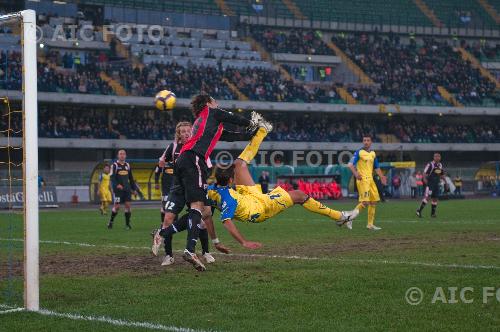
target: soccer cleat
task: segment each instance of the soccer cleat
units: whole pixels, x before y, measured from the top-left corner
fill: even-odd
[[[250,124],[247,128],[248,131],[251,132],[255,131],[259,126],[260,122],[264,120],[261,114],[258,113],[254,111],[251,112]]]
[[[183,259],[188,262],[192,264],[195,269],[201,272],[206,270],[206,268],[199,258],[197,256],[195,253],[192,253],[186,249],[185,248],[183,255]]]
[[[417,209],[416,214],[419,218],[422,218],[422,215],[420,210],[418,210]]]
[[[125,228],[127,229],[125,230],[131,230],[132,228],[130,224],[126,224]]]
[[[261,128],[265,129],[267,133],[270,133],[273,129],[273,125],[268,121],[262,118],[258,123]]]
[[[352,229],[352,222],[359,214],[359,209],[355,209],[351,211],[341,211],[341,214],[342,216],[340,220],[335,223],[340,227],[345,224],[348,229]]]
[[[437,217],[436,214],[431,214],[431,216],[432,218],[436,218]]]
[[[206,254],[202,254],[204,255],[202,256],[205,262],[205,263],[210,264],[215,262],[215,258],[209,253],[204,253]]]
[[[110,229],[114,228],[113,227],[113,223],[111,221],[109,222],[108,223],[107,228]]]
[[[151,251],[154,256],[157,256],[160,249],[163,241],[163,237],[160,234],[160,229],[156,229],[151,233],[152,237],[152,244]]]
[[[383,229],[380,227],[378,227],[374,225],[370,225],[372,226],[367,226],[368,231],[369,230],[376,231]]]
[[[174,262],[174,258],[169,255],[166,255],[163,260],[161,264],[161,266],[168,266],[173,264]]]

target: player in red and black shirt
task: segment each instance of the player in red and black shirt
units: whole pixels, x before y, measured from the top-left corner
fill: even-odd
[[[132,194],[136,195],[138,187],[133,177],[132,170],[129,163],[126,162],[126,150],[119,150],[117,156],[117,161],[114,162],[111,168],[110,176],[114,199],[114,203],[110,219],[108,225],[109,230],[113,227],[113,222],[122,203],[125,205],[125,210],[126,228],[131,229],[130,221],[131,217],[131,210],[130,203]]]
[[[208,172],[210,160],[210,155],[219,140],[224,138],[224,124],[231,124],[246,128],[249,133],[254,133],[259,125],[268,126],[270,131],[273,127],[256,113],[252,113],[252,119],[247,119],[242,116],[218,108],[218,103],[211,97],[207,95],[197,95],[192,102],[192,110],[195,118],[190,138],[183,147],[174,167],[174,183],[169,195],[177,196],[183,193],[185,203],[189,204],[189,233],[186,247],[183,257],[197,269],[201,271],[206,269],[195,253],[195,248],[199,235],[199,226],[203,214],[210,215],[211,210],[206,201]],[[213,225],[207,225],[209,231],[213,231]],[[162,237],[166,231],[164,227],[160,233]],[[225,136],[230,137],[229,133]]]
[[[427,203],[430,195],[432,202],[431,217],[436,217],[436,212],[438,201],[440,186],[440,182],[444,174],[444,170],[441,161],[441,157],[440,153],[434,153],[433,160],[427,164],[424,170],[424,182],[426,185],[424,197],[419,208],[416,212],[417,216],[421,218],[422,216],[422,211]]]
[[[162,224],[165,216],[165,205],[168,201],[168,195],[174,179],[174,164],[179,155],[183,145],[187,142],[191,135],[192,126],[190,122],[183,121],[176,124],[175,140],[169,144],[159,159],[159,162],[155,169],[155,185],[156,189],[160,189],[159,182],[161,176],[161,193],[162,197],[161,202],[161,222]]]

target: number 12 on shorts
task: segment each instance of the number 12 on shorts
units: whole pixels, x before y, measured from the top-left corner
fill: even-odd
[[[173,210],[174,206],[175,206],[175,202],[173,202],[167,201],[165,205],[165,210]]]

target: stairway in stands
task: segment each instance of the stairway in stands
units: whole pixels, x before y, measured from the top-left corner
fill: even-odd
[[[248,101],[250,99],[238,89],[238,87],[231,82],[225,77],[221,80],[224,81],[222,82],[226,84],[233,94],[237,96],[238,100],[244,101]]]
[[[341,58],[342,62],[346,64],[351,71],[357,76],[358,76],[361,84],[370,85],[374,84],[373,80],[356,64],[336,45],[332,41],[328,40],[326,33],[323,38],[323,40],[328,47],[333,50],[335,54]]]
[[[463,105],[455,99],[455,98],[446,88],[442,86],[438,86],[437,88],[439,93],[447,102],[453,106],[458,107],[462,107],[465,105]]]
[[[481,65],[480,61],[469,52],[465,49],[459,46],[458,50],[461,54],[462,59],[465,61],[469,61],[474,68],[479,70],[482,76],[486,78],[496,85],[496,89],[499,90],[500,88],[500,84],[490,71],[489,71]]]
[[[308,18],[302,13],[302,12],[296,4],[291,0],[282,0],[282,1],[290,12],[293,13],[294,17],[297,19],[304,20]]]
[[[493,19],[497,24],[500,24],[500,15],[492,5],[487,2],[487,0],[477,0],[478,2],[484,9]]]
[[[427,5],[423,0],[413,0],[415,4],[420,10],[423,14],[427,16],[428,19],[432,22],[434,26],[439,27],[443,27],[444,25],[434,13]]]
[[[215,0],[215,2],[223,14],[229,16],[236,16],[236,13],[226,4],[224,0]]]
[[[254,50],[260,53],[261,57],[264,61],[271,62],[275,68],[275,69],[279,71],[283,77],[287,80],[294,80],[290,73],[278,63],[274,61],[270,53],[258,42],[253,38],[249,36],[244,39],[251,45]]]

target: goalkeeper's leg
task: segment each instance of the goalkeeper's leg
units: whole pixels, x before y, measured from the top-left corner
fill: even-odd
[[[253,160],[259,149],[260,145],[267,134],[267,131],[263,128],[259,128],[255,134],[245,148],[234,162],[234,180],[235,184],[239,185],[254,186],[255,184],[251,175],[248,169],[248,164]]]

